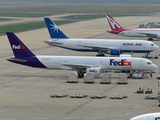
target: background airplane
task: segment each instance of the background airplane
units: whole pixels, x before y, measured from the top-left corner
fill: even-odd
[[[153,40],[153,38],[155,38],[160,39],[160,29],[138,29],[124,28],[117,22],[115,21],[111,15],[107,14],[106,15],[107,19],[109,23],[111,30],[108,30],[108,32],[113,34],[126,36],[129,37],[148,37],[148,40]]]
[[[130,119],[131,120],[159,120],[160,118],[160,113],[147,113],[149,114],[145,114],[139,115]]]
[[[122,53],[126,52],[139,53],[149,53],[157,49],[159,47],[152,42],[140,40],[124,40],[106,39],[71,39],[64,34],[58,27],[50,18],[44,18],[46,25],[50,34],[50,36],[52,39],[48,41],[43,41],[46,43],[50,45],[67,49],[76,51],[89,52],[98,52],[98,55],[96,56],[104,56],[104,54],[119,55]]]
[[[15,63],[32,67],[50,69],[59,69],[59,70],[63,69],[68,70],[77,70],[79,77],[83,77],[84,72],[89,71],[89,72],[93,72],[95,74],[100,74],[100,71],[103,70],[132,70],[147,71],[151,71],[157,68],[158,67],[149,60],[141,58],[123,57],[85,57],[65,56],[38,56],[33,54],[27,47],[15,34],[11,32],[7,32],[8,39],[10,43],[12,51],[13,51],[15,57],[14,57],[7,59],[9,61]]]

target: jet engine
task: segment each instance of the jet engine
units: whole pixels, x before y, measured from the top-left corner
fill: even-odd
[[[106,53],[113,55],[120,55],[121,53],[120,49],[111,49],[107,52]]]
[[[101,68],[99,67],[90,67],[92,68],[87,68],[86,71],[86,73],[92,72],[93,73],[96,75],[99,75],[100,73]]]
[[[160,39],[160,35],[158,33],[157,38]]]

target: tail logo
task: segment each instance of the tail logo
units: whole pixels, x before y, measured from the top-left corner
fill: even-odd
[[[55,23],[55,25],[53,24],[49,25],[51,26],[51,29],[49,30],[53,30],[53,34],[56,30],[57,34],[59,29],[58,27]]]
[[[93,69],[94,70],[90,70],[90,72],[99,72],[97,70]]]
[[[12,49],[25,49],[25,47],[21,45],[15,46],[17,45],[12,45]]]
[[[112,29],[116,29],[117,28],[115,27],[120,28],[122,27],[114,20],[107,16],[107,18],[109,22],[112,27]]]

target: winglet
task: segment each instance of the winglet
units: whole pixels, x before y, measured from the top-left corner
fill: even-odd
[[[6,33],[8,38],[8,39],[10,43],[10,45],[15,57],[28,57],[35,56],[27,47],[13,32],[8,32]]]
[[[50,37],[54,39],[59,38],[68,39],[68,38],[58,27],[50,18],[44,18],[46,25],[50,34]]]

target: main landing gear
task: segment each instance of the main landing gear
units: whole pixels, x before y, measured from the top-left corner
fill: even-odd
[[[85,71],[83,70],[77,70],[78,76],[78,78],[83,78],[85,73]]]
[[[95,56],[100,57],[104,57],[105,55],[105,53],[104,55],[102,51],[99,51],[97,55]]]
[[[146,52],[148,53],[145,53],[144,57],[148,58],[150,56],[150,52]]]
[[[151,41],[154,39],[151,37],[149,37],[148,40]]]
[[[106,55],[104,54],[98,54],[95,56],[100,57],[104,57]]]

